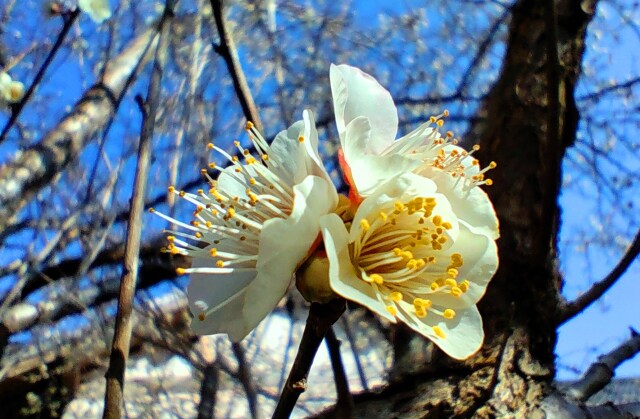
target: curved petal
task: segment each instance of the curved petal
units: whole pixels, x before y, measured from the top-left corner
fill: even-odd
[[[402,300],[399,304],[398,317],[411,328],[431,340],[450,357],[460,360],[467,359],[480,349],[484,339],[484,335],[481,317],[476,307],[472,306],[467,309],[458,311],[453,319],[447,319],[443,317],[431,314],[419,319],[413,311],[413,306]],[[439,328],[443,335],[439,335],[433,330],[434,325]]]
[[[374,291],[371,286],[359,278],[354,270],[349,252],[348,234],[344,223],[337,214],[328,214],[320,218],[321,229],[329,263],[329,273],[330,285],[334,292],[349,300],[357,302],[390,321],[396,323],[395,318],[388,312],[383,304],[377,299]]]
[[[466,188],[465,183],[459,178],[454,178],[450,174],[430,169],[423,170],[420,174],[431,178],[438,185],[438,191],[446,195],[454,208],[458,217],[466,222],[480,233],[486,234],[494,240],[499,238],[499,222],[492,204],[488,196],[481,188],[477,187]]]
[[[359,116],[367,117],[371,123],[372,131],[371,141],[369,146],[375,154],[380,154],[395,140],[398,124],[397,111],[390,93],[376,81],[373,77],[357,68],[346,65],[332,65],[330,69],[330,77],[336,122],[341,141],[344,148],[346,126],[354,119]]]
[[[292,280],[295,269],[303,262],[319,233],[319,220],[321,216],[332,211],[337,206],[337,197],[334,186],[322,178],[315,176],[307,176],[304,181],[294,187],[294,206],[292,214],[286,219],[276,218],[269,220],[265,223],[260,236],[258,259],[256,269],[258,273],[255,279],[249,286],[246,293],[243,311],[243,316],[248,325],[257,324],[272,311],[285,294]]]
[[[459,308],[468,307],[477,303],[482,297],[486,291],[487,285],[497,270],[498,266],[498,253],[497,246],[494,240],[484,234],[480,234],[471,230],[465,222],[460,221],[460,233],[454,244],[447,252],[448,254],[457,253],[461,254],[464,262],[462,266],[458,268],[458,279],[461,281],[465,279],[469,281],[469,289],[458,298],[448,293],[444,294],[434,294],[430,297],[434,303],[446,308]]]
[[[319,146],[318,135],[315,123],[314,113],[309,110],[304,110],[303,112],[305,148],[309,157],[307,160],[307,174],[310,174],[321,177],[332,183],[331,178],[327,172],[325,167],[319,154],[318,147]]]
[[[233,341],[239,341],[258,325],[247,325],[243,318],[242,313],[244,298],[247,288],[256,275],[256,271],[245,271],[231,274],[219,275],[192,273],[187,288],[187,294],[190,310],[195,317],[190,325],[195,334],[206,335],[221,333],[227,333]],[[210,258],[193,258],[192,268],[209,267],[213,264]],[[204,320],[199,320],[198,315],[204,311],[208,312]]]
[[[297,121],[287,129],[278,133],[270,145],[272,152],[269,153],[270,161],[269,167],[288,183],[293,184],[301,182],[307,174],[306,163],[307,156],[305,147],[300,145],[299,137],[304,135],[305,131],[305,125],[303,121]]]

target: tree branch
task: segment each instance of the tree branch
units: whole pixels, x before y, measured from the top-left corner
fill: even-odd
[[[233,352],[238,362],[238,378],[246,394],[252,419],[257,419],[257,393],[252,381],[252,378],[248,366],[244,350],[240,344],[241,343],[233,342],[232,347]]]
[[[596,362],[592,364],[584,375],[580,380],[569,387],[567,394],[577,400],[584,402],[607,385],[611,380],[615,374],[615,370],[620,364],[636,355],[640,350],[640,334],[631,328],[631,334],[630,338],[607,354],[599,357]]]
[[[319,346],[332,325],[338,320],[346,308],[345,300],[341,299],[335,299],[326,304],[312,303],[311,306],[305,328],[295,360],[273,415],[273,419],[284,419],[289,418],[300,395],[306,390],[307,384],[307,377]]]
[[[640,229],[636,235],[631,245],[623,257],[608,275],[600,281],[592,285],[592,287],[573,301],[562,304],[559,310],[558,321],[559,326],[574,317],[585,309],[597,300],[614,285],[617,281],[628,268],[640,252]]]
[[[220,45],[214,45],[215,50],[222,56],[226,63],[233,82],[235,91],[242,108],[245,118],[253,123],[258,130],[264,134],[263,126],[244,73],[241,66],[234,40],[228,28],[224,14],[224,0],[211,0],[211,4],[213,12],[214,18],[220,41]]]
[[[336,387],[337,397],[337,402],[334,411],[337,417],[344,418],[353,418],[354,403],[352,395],[350,391],[340,351],[341,342],[338,340],[332,327],[330,327],[326,335],[325,340],[329,353]]]
[[[165,66],[168,41],[168,31],[173,14],[172,2],[168,0],[160,24],[160,30],[146,103],[144,103],[140,97],[139,101],[143,115],[137,166],[133,189],[131,214],[129,222],[125,252],[124,269],[121,285],[109,367],[105,375],[106,379],[106,390],[104,402],[105,408],[103,418],[116,419],[121,417],[124,404],[124,375],[131,342],[133,301],[137,280],[141,231],[141,219],[144,212],[144,197],[150,159],[151,142],[153,137],[156,116],[159,107],[162,75]]]

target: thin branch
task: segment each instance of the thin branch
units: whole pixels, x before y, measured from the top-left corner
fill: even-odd
[[[125,252],[124,269],[121,285],[109,367],[105,375],[106,379],[105,407],[103,418],[116,419],[121,417],[124,400],[124,375],[131,342],[133,302],[138,272],[139,254],[141,231],[141,220],[144,209],[145,188],[148,175],[151,153],[151,142],[153,138],[155,120],[159,106],[162,75],[166,59],[169,24],[173,16],[172,1],[167,0],[163,17],[160,23],[160,30],[146,103],[140,98],[139,102],[143,115],[137,166],[134,183],[131,214],[129,222]]]
[[[352,395],[350,391],[344,367],[341,356],[340,349],[341,342],[337,338],[332,327],[328,329],[325,340],[329,353],[336,387],[337,397],[337,401],[334,412],[336,417],[345,418],[352,418],[354,410],[354,403]]]
[[[257,419],[257,393],[254,385],[252,379],[246,358],[244,350],[239,343],[234,342],[232,345],[232,349],[238,362],[238,378],[246,394],[252,419]]]
[[[63,15],[64,24],[51,50],[43,63],[39,69],[33,81],[20,101],[14,108],[9,119],[5,125],[0,136],[0,144],[5,140],[8,133],[15,123],[23,109],[30,99],[33,93],[42,80],[50,64],[62,45],[70,29],[80,13],[79,7],[68,15]]]
[[[332,325],[340,318],[346,307],[345,300],[341,299],[335,299],[326,304],[312,303],[311,306],[305,328],[295,360],[273,415],[273,419],[284,419],[289,418],[299,397],[307,389],[307,377],[319,346]]]
[[[218,387],[219,368],[216,361],[208,364],[205,368],[200,391],[200,402],[198,406],[198,419],[208,419],[212,417],[214,409]]]
[[[628,268],[640,252],[640,229],[636,235],[631,245],[623,257],[608,275],[603,279],[595,284],[588,290],[573,301],[563,304],[560,309],[558,319],[558,324],[562,324],[574,317],[600,298],[603,294],[611,288]]]
[[[245,118],[253,123],[258,130],[264,134],[264,130],[254,101],[244,73],[241,66],[234,40],[228,28],[224,14],[224,0],[211,0],[211,4],[215,22],[220,41],[220,45],[214,45],[216,52],[223,57],[226,63],[233,82],[235,91],[242,108]]]
[[[640,334],[631,328],[631,334],[630,338],[607,354],[599,357],[596,362],[592,364],[584,375],[580,380],[569,387],[567,394],[579,401],[584,402],[607,385],[611,380],[615,374],[615,370],[620,364],[636,355],[640,350]]]

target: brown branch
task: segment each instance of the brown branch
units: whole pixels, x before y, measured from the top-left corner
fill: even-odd
[[[168,42],[168,31],[173,13],[171,2],[167,1],[164,13],[160,23],[160,30],[146,103],[140,97],[139,102],[143,115],[138,156],[138,165],[136,171],[133,190],[131,215],[129,221],[125,251],[123,276],[121,282],[113,340],[110,358],[109,367],[105,375],[106,379],[106,390],[104,402],[105,407],[103,418],[116,419],[121,417],[124,404],[124,375],[131,342],[133,301],[137,280],[141,231],[141,221],[144,210],[144,202],[145,190],[151,154],[151,144],[153,137],[156,116],[159,107],[162,75],[166,61],[166,54]]]
[[[289,418],[300,395],[306,390],[307,384],[307,377],[319,346],[332,325],[338,320],[346,308],[345,300],[341,299],[336,299],[324,304],[312,303],[309,314],[297,354],[292,367],[273,415],[273,419],[284,419]]]
[[[219,369],[216,362],[208,363],[205,368],[201,384],[200,395],[200,401],[198,405],[198,419],[207,419],[211,418],[214,410],[218,385]]]
[[[597,300],[614,285],[617,281],[628,268],[640,252],[640,229],[636,235],[631,245],[623,257],[608,275],[600,281],[592,285],[592,287],[573,301],[564,304],[559,308],[558,324],[562,324],[574,317],[585,309]]]
[[[214,45],[216,52],[222,56],[226,63],[233,82],[235,91],[242,108],[245,118],[253,123],[258,130],[264,134],[263,126],[244,73],[241,66],[234,40],[228,28],[224,14],[224,0],[211,0],[211,4],[215,22],[220,41],[220,45]]]
[[[341,356],[340,349],[341,342],[337,338],[333,328],[329,328],[325,338],[325,342],[329,352],[336,387],[337,397],[337,402],[334,410],[336,417],[345,418],[353,418],[354,402],[349,387]]]
[[[0,136],[0,144],[5,140],[8,133],[15,123],[23,109],[30,99],[35,90],[42,80],[49,66],[62,45],[69,31],[76,20],[80,12],[79,8],[75,8],[77,9],[67,15],[63,15],[64,23],[62,28],[52,48],[39,69],[33,81],[18,104],[13,109],[10,117],[4,127]]]
[[[257,392],[253,383],[248,363],[246,359],[245,352],[240,343],[232,342],[232,348],[233,352],[238,362],[238,369],[237,376],[246,394],[250,412],[253,419],[258,418],[257,409]]]
[[[569,387],[567,394],[577,400],[584,402],[607,385],[611,380],[615,374],[615,370],[620,364],[636,355],[640,350],[640,334],[631,328],[631,334],[630,338],[607,354],[599,357],[596,362],[592,364],[584,375],[580,380]]]

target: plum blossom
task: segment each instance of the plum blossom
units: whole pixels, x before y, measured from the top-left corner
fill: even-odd
[[[471,155],[480,147],[475,146],[470,153],[456,145],[457,141],[449,130],[443,135],[438,131],[444,124],[443,117],[447,115],[446,110],[442,115],[434,116],[411,132],[396,140],[398,125],[397,111],[390,93],[371,76],[357,68],[346,65],[331,65],[330,77],[336,123],[340,139],[341,149],[339,153],[340,164],[345,178],[350,187],[352,199],[357,202],[374,193],[378,185],[404,173],[411,172],[430,178],[437,186],[439,192],[446,194],[452,205],[465,213],[465,218],[470,225],[480,229],[494,239],[498,237],[498,221],[489,198],[478,186],[493,184],[490,179],[485,178],[485,173],[496,166],[494,161],[481,170],[478,160]]]
[[[111,12],[109,4],[109,0],[78,0],[78,7],[92,19],[95,23],[99,24],[111,17]]]
[[[486,230],[469,224],[469,211],[438,190],[438,184],[429,178],[407,172],[393,178],[377,188],[359,205],[349,228],[337,214],[324,215],[321,220],[322,231],[329,267],[329,283],[334,292],[345,298],[359,303],[393,323],[400,321],[431,340],[450,356],[457,359],[465,359],[477,351],[483,342],[482,320],[476,306],[498,266],[497,248],[494,240]]]
[[[191,327],[196,334],[226,333],[234,341],[240,341],[271,312],[288,290],[295,272],[317,245],[320,235],[319,218],[335,210],[338,200],[337,193],[323,165],[318,152],[318,137],[312,112],[304,111],[302,120],[278,134],[270,145],[249,122],[247,130],[256,151],[255,155],[236,141],[237,155],[233,156],[213,144],[208,146],[223,156],[232,164],[220,170],[217,181],[210,177],[206,168],[201,171],[210,183],[209,191],[199,190],[196,194],[179,191],[170,186],[169,190],[195,206],[194,219],[191,223],[185,223],[153,211],[186,231],[171,232],[166,251],[193,257],[191,269],[178,269],[178,274],[191,274],[187,292],[190,309],[194,315]],[[219,169],[215,163],[209,163],[209,169]],[[188,240],[199,242],[199,245],[190,244]]]

